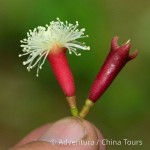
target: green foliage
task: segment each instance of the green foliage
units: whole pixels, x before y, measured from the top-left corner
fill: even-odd
[[[149,117],[150,111],[148,107],[150,103],[149,98],[149,92],[150,86],[149,77],[150,73],[149,64],[149,55],[150,19],[150,10],[149,8],[150,2],[141,0],[138,1],[134,0],[132,2],[128,0],[124,1],[114,0],[111,1],[107,0],[77,0],[73,1],[69,0],[39,0],[35,1],[31,0],[6,0],[0,2],[0,69],[0,134],[0,149],[8,148],[12,144],[19,140],[25,134],[39,125],[56,120],[62,117],[69,115],[69,110],[64,97],[53,75],[48,63],[45,64],[39,78],[35,77],[36,69],[28,73],[22,62],[25,58],[18,58],[18,54],[21,52],[20,43],[19,41],[25,37],[28,30],[40,25],[43,26],[58,17],[62,20],[66,20],[72,23],[78,20],[81,28],[86,27],[86,33],[91,37],[84,39],[87,44],[91,46],[91,51],[87,52],[82,52],[82,57],[77,57],[73,55],[68,55],[70,65],[73,71],[75,77],[78,101],[80,107],[81,107],[87,95],[90,86],[105,57],[109,50],[111,38],[116,35],[120,36],[120,43],[124,42],[131,38],[132,48],[138,48],[140,52],[139,56],[132,62],[128,64],[101,99],[94,107],[89,115],[88,119],[100,127],[103,133],[106,138],[121,138],[137,139],[145,141],[142,149],[148,149],[148,132],[141,132],[150,121]],[[117,148],[112,146],[108,146],[111,150],[116,149],[124,150],[124,146]],[[132,148],[132,150],[141,148],[137,146]]]

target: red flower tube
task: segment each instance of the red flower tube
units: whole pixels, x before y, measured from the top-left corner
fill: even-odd
[[[62,90],[65,95],[69,105],[71,109],[71,112],[73,116],[77,116],[78,114],[78,112],[76,104],[75,90],[74,79],[72,73],[72,72],[68,63],[66,55],[66,48],[62,48],[55,44],[52,49],[50,53],[48,54],[47,58],[52,69],[59,84],[62,89]]]
[[[69,97],[74,96],[75,92],[74,80],[73,77],[72,72],[68,63],[66,56],[66,48],[60,48],[59,46],[55,45],[52,49],[52,51],[48,54],[47,58],[58,81],[65,95]]]
[[[125,65],[127,62],[133,59],[137,56],[138,52],[138,51],[133,52],[135,53],[129,54],[130,46],[130,41],[120,46],[119,47],[117,43],[118,41],[118,37],[114,37],[112,40],[111,47],[111,49],[102,67],[98,73],[92,85],[87,99],[85,102],[85,104],[82,109],[80,113],[80,117],[84,118],[86,116],[90,109],[94,104],[101,96],[111,84],[112,82],[116,77],[120,71]]]

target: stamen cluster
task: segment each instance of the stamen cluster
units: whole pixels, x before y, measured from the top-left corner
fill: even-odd
[[[23,62],[23,65],[27,65],[28,64],[27,70],[29,71],[37,65],[37,75],[38,77],[39,69],[42,69],[42,67],[48,55],[52,50],[52,47],[56,44],[67,49],[71,55],[73,53],[78,56],[82,55],[79,53],[77,53],[77,49],[88,50],[90,50],[90,47],[85,45],[86,44],[78,41],[77,42],[78,39],[88,37],[88,35],[84,35],[84,33],[85,29],[83,28],[79,30],[77,28],[79,25],[77,20],[75,25],[74,25],[66,21],[65,23],[61,21],[60,20],[58,17],[56,21],[54,21],[50,22],[50,24],[45,26],[45,27],[40,26],[34,29],[33,32],[31,29],[27,34],[27,38],[20,41],[22,43],[21,47],[23,48],[23,54],[20,54],[19,57],[26,55],[29,55],[26,61]]]

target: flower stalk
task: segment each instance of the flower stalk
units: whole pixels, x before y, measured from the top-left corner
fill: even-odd
[[[128,41],[124,44],[120,46],[119,47],[117,43],[118,41],[118,37],[114,37],[112,40],[111,44],[111,48],[109,53],[102,67],[98,73],[93,83],[89,92],[88,97],[79,115],[80,115],[81,118],[84,118],[88,113],[93,106],[94,104],[102,95],[111,84],[118,74],[128,61],[132,60],[133,59],[138,55],[138,51],[137,50],[131,54],[129,54],[129,51],[131,46],[130,41]]]

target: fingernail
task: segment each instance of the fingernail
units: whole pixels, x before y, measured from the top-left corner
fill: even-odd
[[[86,133],[86,131],[82,124],[81,119],[75,118],[66,118],[64,119],[63,119],[54,123],[40,138],[39,141],[43,141],[50,142],[52,144],[59,144],[75,142],[79,141],[85,137]]]

